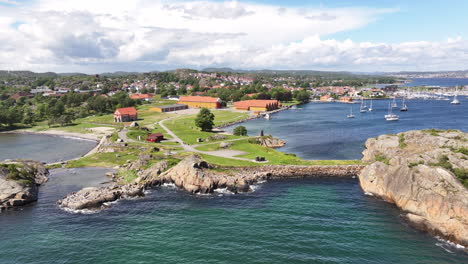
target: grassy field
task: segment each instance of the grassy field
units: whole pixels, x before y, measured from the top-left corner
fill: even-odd
[[[196,115],[189,115],[178,118],[171,119],[164,122],[164,125],[173,132],[185,142],[189,144],[197,144],[197,138],[205,139],[215,134],[216,133],[210,132],[202,132],[199,128],[195,126],[195,122],[194,122]],[[227,111],[216,110],[212,111],[215,116],[214,125],[218,125],[245,118],[249,115],[247,113],[235,112]],[[237,136],[227,135],[226,137],[229,139],[240,138]]]
[[[249,143],[248,140],[240,140],[236,141],[231,141],[232,145],[229,149],[237,150],[249,153],[237,157],[240,157],[254,160],[258,156],[265,157],[268,162],[265,164],[284,165],[350,165],[363,164],[358,160],[304,160],[295,156],[294,154],[289,154],[278,151],[277,150],[261,146],[261,145]],[[197,150],[206,151],[212,151],[219,150],[219,144],[208,144],[196,148]]]
[[[83,167],[113,167],[125,164],[129,160],[133,161],[137,159],[138,154],[133,152],[115,152],[111,153],[98,153],[85,157],[81,158],[81,159],[68,162],[67,165],[68,168]],[[116,156],[119,155],[119,157]]]

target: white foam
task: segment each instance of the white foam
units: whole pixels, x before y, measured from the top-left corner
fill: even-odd
[[[462,245],[458,244],[448,240],[446,240],[438,236],[434,237],[439,241],[444,243],[442,244],[448,245],[455,248],[460,249],[466,249],[466,247]],[[441,244],[442,243],[436,243],[436,245],[440,246],[437,244]]]
[[[63,210],[69,213],[78,214],[94,214],[99,212],[99,210],[95,210],[83,209],[77,210],[64,207],[59,207]]]
[[[365,192],[364,194],[369,196],[373,196],[375,195],[369,192]]]
[[[226,188],[216,188],[218,189],[214,189],[214,192],[221,194],[234,194],[234,193],[230,191]]]
[[[173,183],[165,183],[161,185],[163,187],[176,188],[176,185]]]

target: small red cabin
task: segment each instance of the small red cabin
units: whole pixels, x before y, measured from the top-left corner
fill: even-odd
[[[151,142],[159,142],[163,140],[164,140],[164,138],[163,134],[159,133],[154,133],[147,136],[146,141]]]

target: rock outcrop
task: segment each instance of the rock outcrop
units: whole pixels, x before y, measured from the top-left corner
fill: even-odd
[[[245,176],[235,175],[228,171],[223,171],[211,170],[209,164],[196,155],[191,155],[180,162],[175,166],[160,175],[161,180],[166,183],[173,183],[178,187],[183,189],[191,193],[200,193],[204,194],[211,193],[218,188],[226,188],[231,191],[236,193],[249,191],[249,184],[255,180],[255,177],[251,176]]]
[[[25,205],[38,200],[38,192],[39,186],[48,180],[47,175],[48,177],[49,172],[41,163],[27,160],[17,160],[15,161],[7,161],[0,163],[0,211],[6,209]]]
[[[261,136],[263,137],[258,137],[256,138],[258,143],[263,146],[265,147],[274,148],[278,148],[283,146],[286,145],[286,142],[280,139],[275,138],[271,136]]]
[[[404,216],[410,224],[417,228],[468,247],[468,189],[462,184],[467,179],[468,159],[467,152],[468,146],[467,133],[456,131],[446,131],[428,130],[426,131],[411,131],[394,135],[386,135],[367,140],[363,161],[372,163],[363,169],[359,175],[360,185],[365,192],[381,197],[387,201],[395,204],[404,212]]]
[[[99,187],[101,188],[93,187],[85,188],[77,192],[72,193],[57,202],[58,205],[64,208],[75,210],[81,210],[85,209],[90,210],[99,210],[107,207],[106,203],[115,201],[119,199],[124,199],[133,197],[144,196],[144,192],[147,188],[160,185],[161,181],[159,177],[160,173],[167,169],[168,165],[166,161],[161,161],[144,170],[138,172],[139,177],[134,182],[122,185],[116,184],[106,187]],[[146,160],[145,157],[140,157],[141,160]]]

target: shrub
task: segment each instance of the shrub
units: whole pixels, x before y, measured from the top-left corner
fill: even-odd
[[[247,128],[246,130],[245,126],[239,126],[235,128],[234,127],[233,133],[234,135],[239,136],[247,136]]]
[[[408,146],[407,145],[405,142],[405,138],[403,133],[402,133],[398,135],[399,139],[399,146],[400,148],[404,148]]]
[[[375,156],[375,161],[378,161],[383,163],[389,165],[389,160],[391,159],[389,159],[385,156],[381,154],[379,154]]]

